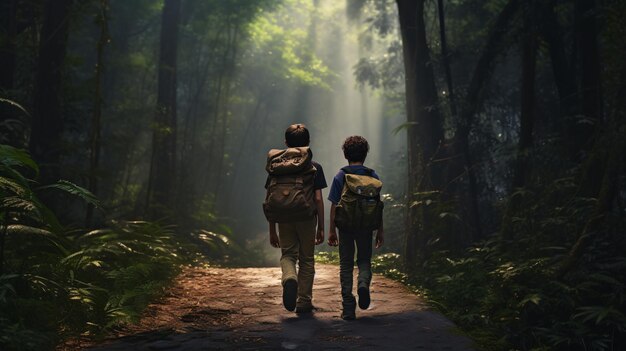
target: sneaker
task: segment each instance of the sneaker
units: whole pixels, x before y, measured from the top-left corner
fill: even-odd
[[[358,288],[357,292],[359,297],[358,304],[360,308],[364,310],[368,308],[370,304],[370,295],[369,290],[366,286],[362,286]]]
[[[307,305],[309,306],[296,306],[295,313],[300,314],[308,314],[313,312],[314,308],[312,305]]]
[[[355,311],[353,310],[343,310],[341,314],[341,318],[344,320],[355,320],[356,318]]]
[[[283,304],[285,308],[289,311],[294,311],[296,305],[298,285],[297,281],[294,279],[289,279],[284,282],[283,288]]]

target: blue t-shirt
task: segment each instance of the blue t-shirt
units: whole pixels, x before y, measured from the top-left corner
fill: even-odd
[[[328,199],[330,201],[335,205],[339,203],[345,180],[345,174],[346,174],[343,170],[339,170],[339,172],[335,176],[332,183]],[[352,165],[348,166],[354,174],[363,175],[369,175],[367,170],[368,168],[362,165]],[[372,170],[372,178],[380,179],[374,170]]]

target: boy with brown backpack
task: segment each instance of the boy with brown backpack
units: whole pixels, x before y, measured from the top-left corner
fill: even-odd
[[[327,187],[322,167],[316,162],[312,161],[312,153],[308,146],[310,142],[309,132],[303,124],[294,124],[287,128],[285,135],[285,142],[287,149],[282,150],[274,149],[269,151],[266,168],[268,176],[265,186],[267,193],[263,207],[264,213],[269,223],[270,244],[274,247],[281,248],[282,253],[280,263],[282,272],[283,304],[288,311],[296,310],[296,313],[312,313],[312,290],[314,275],[314,250],[316,245],[324,242],[324,213],[322,189]],[[296,274],[296,261],[299,265]],[[278,222],[278,234],[275,228]]]
[[[356,318],[356,299],[352,293],[355,246],[357,258],[356,262],[358,267],[357,290],[359,298],[358,304],[361,309],[367,309],[370,304],[370,297],[369,288],[372,276],[371,268],[372,242],[373,231],[376,231],[376,248],[382,247],[384,240],[384,234],[382,217],[383,211],[383,204],[380,198],[382,183],[374,170],[368,168],[363,165],[369,149],[369,145],[366,139],[360,136],[351,136],[346,139],[342,148],[349,165],[341,169],[334,178],[328,198],[332,203],[330,213],[330,226],[328,242],[330,246],[339,246],[340,266],[340,279],[343,309],[341,316],[343,320],[352,320]],[[339,238],[336,232],[336,226],[339,230]]]

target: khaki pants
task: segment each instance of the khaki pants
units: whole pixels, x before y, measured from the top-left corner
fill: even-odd
[[[285,223],[279,223],[279,237],[282,254],[280,261],[282,272],[282,284],[289,279],[295,279],[298,283],[298,290],[297,307],[311,307],[312,289],[315,271],[314,266],[314,257],[316,226],[317,218],[313,217],[312,219],[304,221]],[[296,262],[298,262],[298,270],[296,274]]]

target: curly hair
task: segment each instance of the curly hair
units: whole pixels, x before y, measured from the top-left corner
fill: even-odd
[[[308,146],[310,143],[310,137],[309,132],[304,124],[293,124],[286,129],[285,134],[285,141],[288,147],[299,147]]]
[[[351,136],[346,138],[342,146],[343,153],[345,158],[350,162],[364,162],[366,157],[369,150],[369,145],[367,141],[364,137],[360,136]]]

